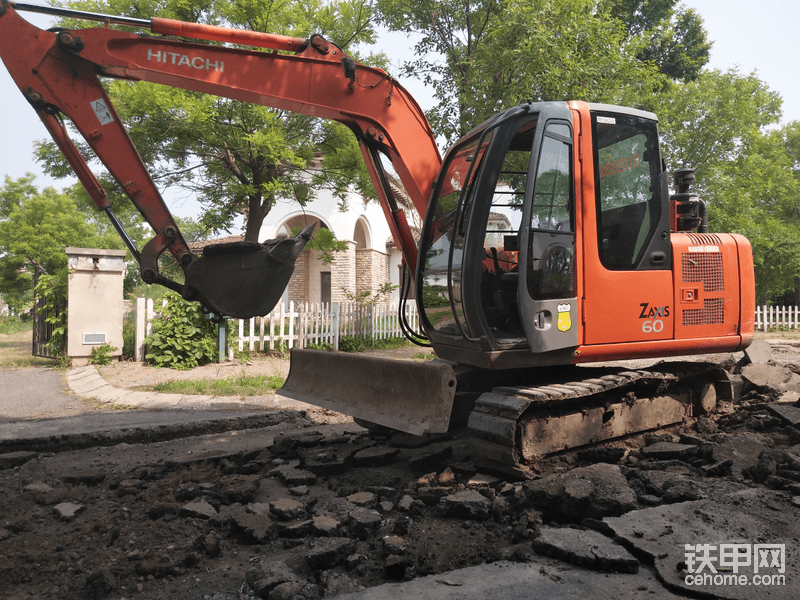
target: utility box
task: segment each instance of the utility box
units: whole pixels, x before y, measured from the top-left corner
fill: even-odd
[[[112,354],[116,357],[121,356],[123,343],[123,287],[125,250],[91,249],[67,247],[69,275],[68,280],[68,299],[67,328],[68,336],[67,353],[77,367],[87,364],[92,349],[106,343],[117,349]]]

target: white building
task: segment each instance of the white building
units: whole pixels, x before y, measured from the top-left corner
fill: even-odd
[[[329,190],[319,190],[314,199],[303,206],[293,200],[278,200],[262,224],[259,241],[291,235],[292,228],[307,226],[316,221],[333,232],[337,240],[347,243],[347,250],[336,252],[334,264],[326,265],[318,258],[319,252],[306,249],[297,261],[295,271],[283,297],[284,302],[346,302],[356,294],[367,291],[374,293],[386,283],[399,286],[402,255],[395,245],[381,207],[377,201],[368,201],[354,192],[348,197],[346,211],[341,211],[338,201]],[[399,297],[399,290],[395,288],[389,300],[395,303]]]

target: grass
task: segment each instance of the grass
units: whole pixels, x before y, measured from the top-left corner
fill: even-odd
[[[223,379],[213,379],[205,378],[198,380],[169,380],[146,388],[156,392],[177,393],[191,395],[240,396],[259,396],[272,394],[277,389],[283,386],[285,379],[277,375],[247,375],[243,374],[230,376]]]
[[[0,316],[0,334],[8,334],[23,331],[32,331],[32,324],[30,320],[23,320],[16,317]]]
[[[127,410],[134,410],[138,407],[130,405],[125,405],[113,403],[105,403],[95,398],[84,397],[80,397],[80,401],[90,406],[94,410],[122,411]]]
[[[0,368],[32,367],[37,366],[56,366],[56,359],[35,357],[31,355],[32,347],[32,327],[30,323],[26,323],[26,329],[23,329],[8,333],[0,333]]]

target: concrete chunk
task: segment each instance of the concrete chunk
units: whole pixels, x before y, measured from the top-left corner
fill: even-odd
[[[270,510],[279,520],[286,521],[299,518],[305,515],[305,509],[302,503],[288,498],[282,498],[270,503]]]
[[[56,514],[59,518],[65,521],[69,521],[85,510],[86,506],[69,502],[61,503],[53,507]]]
[[[353,457],[353,461],[356,466],[367,467],[374,467],[383,466],[391,463],[400,452],[399,448],[373,447],[358,451]]]
[[[7,469],[22,465],[38,456],[38,453],[29,451],[19,451],[0,454],[0,470]]]
[[[195,518],[207,519],[217,515],[217,510],[205,500],[197,500],[183,505],[179,513],[180,516]]]
[[[741,375],[744,381],[749,384],[750,389],[754,388],[756,389],[767,388],[782,391],[791,391],[800,392],[800,376],[795,374],[787,368],[783,366],[760,364],[754,364],[743,367]]]
[[[440,504],[443,515],[466,519],[485,520],[489,518],[490,510],[492,505],[491,501],[475,490],[466,490],[440,498]]]
[[[339,530],[341,526],[340,522],[334,518],[322,515],[323,516],[317,516],[312,519],[312,529],[313,533],[320,536],[329,537],[334,536]]]
[[[343,562],[345,558],[351,554],[355,548],[355,542],[347,538],[337,537],[319,539],[315,541],[312,547],[306,555],[306,559],[310,567],[320,570],[332,568]]]
[[[794,406],[783,404],[768,404],[766,407],[769,411],[780,418],[785,422],[796,427],[800,422],[800,409]]]
[[[649,458],[665,460],[674,459],[684,459],[696,456],[697,452],[697,447],[693,445],[662,441],[643,448],[642,453],[645,458]]]
[[[565,473],[551,475],[543,479],[523,484],[529,501],[565,515],[598,518],[610,515],[619,515],[638,507],[636,495],[629,485],[618,466],[602,463],[572,470]]]
[[[742,488],[737,492],[706,500],[680,503],[633,511],[619,517],[607,517],[603,521],[610,526],[614,533],[639,552],[651,557],[660,577],[668,588],[681,590],[687,595],[740,600],[754,600],[768,597],[774,600],[793,600],[798,595],[789,577],[800,569],[800,555],[789,550],[796,548],[796,540],[800,535],[800,526],[794,510],[765,510],[764,506],[777,501],[777,492]],[[758,562],[757,544],[785,545],[783,567],[754,569],[754,554]],[[721,544],[743,545],[749,553],[749,560],[739,560],[736,570],[721,557]],[[686,564],[694,557],[703,556],[703,545],[709,545],[708,555],[716,573],[705,567],[701,574],[695,562],[695,573],[690,573]],[[782,574],[786,583],[766,586],[753,584],[753,576],[776,576]],[[711,575],[706,579],[696,583],[696,575]],[[747,584],[739,584],[741,576]],[[737,582],[731,584],[734,574]]]
[[[277,562],[249,569],[246,574],[246,581],[255,594],[263,600],[267,600],[271,591],[281,584],[289,582],[299,582],[300,578],[296,576],[286,564],[282,562]]]
[[[731,472],[736,478],[741,478],[743,473],[758,466],[761,454],[768,449],[761,439],[753,435],[742,434],[729,437],[726,441],[714,447],[712,451],[712,457],[715,462],[722,462],[732,459],[733,463],[730,467]]]
[[[596,531],[542,526],[539,530],[539,534],[533,541],[533,548],[537,553],[563,560],[569,563],[595,570],[619,572],[624,573],[637,573],[639,568],[639,562],[623,547]]]
[[[767,364],[772,358],[772,351],[771,346],[767,340],[761,339],[754,339],[751,343],[749,347],[744,350],[745,355],[751,364]]]

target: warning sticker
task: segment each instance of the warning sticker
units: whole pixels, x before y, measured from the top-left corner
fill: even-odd
[[[92,108],[96,114],[101,125],[105,125],[114,121],[114,119],[107,106],[106,101],[101,99],[89,102]]]

